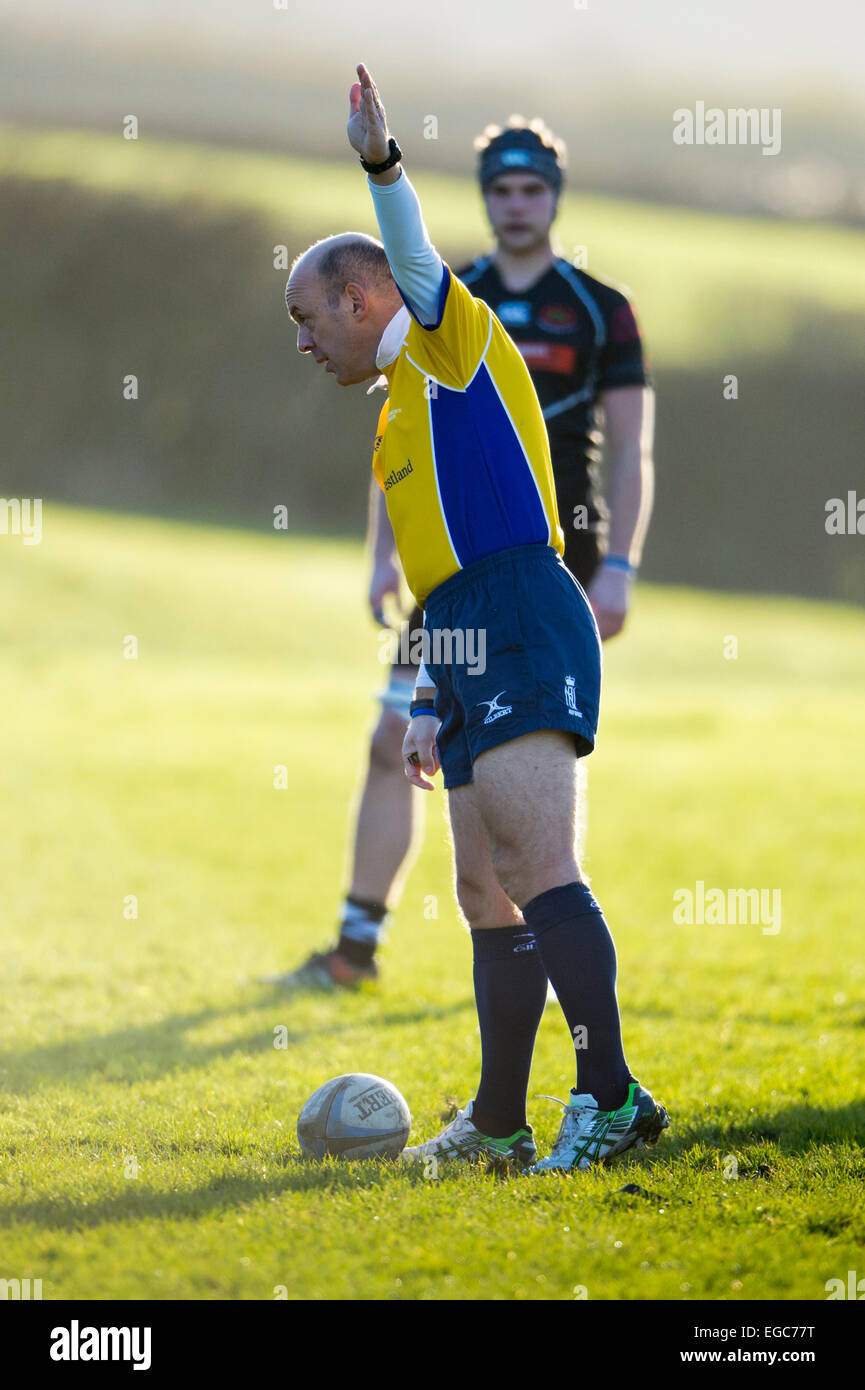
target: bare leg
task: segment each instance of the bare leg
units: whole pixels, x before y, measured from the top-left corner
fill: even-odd
[[[351,986],[377,977],[375,958],[389,909],[394,906],[401,887],[401,878],[408,870],[422,827],[421,795],[405,778],[401,747],[407,720],[395,710],[387,707],[382,711],[371,739],[366,776],[359,795],[350,850],[351,874],[350,887],[341,907],[336,945],[326,951],[315,951],[300,968],[281,975],[263,977],[266,982],[289,986]]]
[[[476,803],[472,784],[451,790],[448,794],[448,809],[451,823],[454,857],[455,893],[464,918],[471,930],[509,928],[524,924],[521,912],[503,890],[496,876],[491,855],[489,838]]]
[[[385,708],[371,738],[368,768],[358,807],[352,855],[352,868],[349,894],[360,899],[392,905],[389,900],[401,869],[407,872],[409,856],[422,831],[422,813],[417,805],[423,798],[405,778],[401,747],[407,723],[396,711]]]
[[[577,857],[578,772],[572,736],[560,731],[539,731],[508,742],[480,755],[473,764],[476,805],[490,839],[492,860],[498,880],[506,894],[521,907],[547,889],[582,880]]]

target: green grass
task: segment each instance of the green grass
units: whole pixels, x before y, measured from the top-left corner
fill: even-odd
[[[865,1013],[860,935],[863,790],[856,759],[865,735],[865,645],[861,612],[799,602],[641,588],[630,633],[608,649],[601,741],[590,765],[589,871],[617,936],[626,1045],[633,1068],[671,1110],[674,1126],[655,1151],[626,1158],[608,1172],[532,1181],[445,1170],[436,1182],[386,1164],[302,1163],[293,1128],[303,1099],[328,1076],[361,1069],[389,1076],[407,1097],[420,1138],[471,1095],[479,1060],[468,945],[452,904],[440,790],[429,798],[426,840],[395,917],[380,991],[355,997],[281,997],[254,983],[259,972],[287,966],[330,935],[341,889],[350,804],[380,678],[375,633],[363,610],[364,560],[359,546],[278,536],[260,537],[50,507],[39,547],[0,535],[0,722],[3,963],[0,1113],[0,1278],[42,1278],[45,1298],[274,1298],[455,1299],[599,1299],[825,1299],[825,1281],[862,1268],[865,1225],[861,1051]],[[702,879],[708,886],[781,888],[784,924],[776,936],[754,926],[674,926],[673,893]],[[564,1096],[572,1080],[570,1041],[557,1008],[546,1010],[531,1088]],[[530,1109],[543,1148],[554,1137],[558,1109],[536,1099]],[[122,659],[125,636],[138,637],[139,659]],[[288,766],[288,790],[273,789],[278,764]],[[727,636],[738,637],[738,659],[723,659]],[[129,894],[138,896],[138,919],[123,917]],[[288,1028],[288,1048],[272,1046],[279,1025]],[[653,1195],[622,1195],[628,1181]]]
[[[858,339],[865,307],[865,232],[829,225],[740,218],[574,192],[565,196],[556,230],[562,250],[572,256],[575,245],[587,247],[588,270],[626,282],[636,295],[643,321],[651,326],[649,346],[656,366],[690,369],[703,363],[729,362],[730,372],[741,366],[743,325],[747,328],[748,356],[759,359],[796,347],[804,316],[831,314],[834,322],[825,350],[842,351],[845,338]],[[217,209],[238,209],[261,216],[271,227],[275,244],[284,242],[292,254],[320,236],[349,227],[376,231],[370,199],[352,157],[332,163],[184,143],[70,130],[33,131],[0,126],[0,176],[69,180],[90,191],[131,195],[173,205],[189,198]],[[454,261],[476,254],[490,239],[475,182],[424,170],[413,171],[432,236]]]

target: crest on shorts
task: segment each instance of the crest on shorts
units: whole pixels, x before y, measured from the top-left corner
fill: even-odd
[[[575,690],[575,678],[569,675],[565,679],[565,698],[568,711],[575,716],[583,718],[582,712],[578,707],[576,703]]]

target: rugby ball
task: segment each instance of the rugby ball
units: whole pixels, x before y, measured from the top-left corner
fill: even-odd
[[[327,1155],[353,1159],[380,1157],[396,1158],[405,1146],[411,1127],[409,1107],[401,1094],[389,1081],[371,1074],[358,1073],[339,1076],[325,1083],[309,1097],[298,1116],[297,1135],[304,1158],[321,1159]]]

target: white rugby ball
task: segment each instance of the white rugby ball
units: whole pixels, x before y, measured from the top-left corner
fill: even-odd
[[[409,1107],[401,1094],[389,1081],[371,1074],[358,1073],[339,1076],[325,1083],[310,1096],[298,1116],[297,1135],[303,1155],[308,1158],[320,1159],[328,1155],[355,1159],[375,1157],[397,1157],[407,1142],[411,1125]]]

